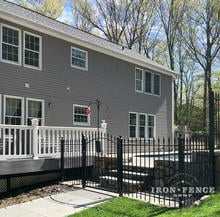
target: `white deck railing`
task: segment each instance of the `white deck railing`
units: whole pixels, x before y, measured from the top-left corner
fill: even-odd
[[[69,144],[66,146],[65,153],[70,151],[77,154],[81,153],[81,145],[82,133],[89,139],[97,137],[97,128],[66,127],[37,126],[38,121],[36,120],[32,122],[32,126],[14,125],[0,125],[0,160],[10,159],[17,158],[33,158],[35,159],[43,157],[54,157],[52,158],[60,157],[60,153],[61,149],[60,147],[61,139],[64,139]],[[106,123],[102,123],[99,130],[100,138],[104,137],[106,133]],[[87,147],[90,148],[89,152],[91,153],[95,152],[95,144],[93,144]],[[90,142],[95,143],[95,141]]]

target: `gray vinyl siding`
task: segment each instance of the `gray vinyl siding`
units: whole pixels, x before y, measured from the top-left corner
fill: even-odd
[[[93,102],[98,98],[104,103],[101,107],[101,119],[106,119],[106,107],[109,106],[110,115],[111,119],[107,121],[107,125],[108,132],[116,136],[128,136],[129,120],[129,112],[137,112],[156,115],[156,136],[170,136],[172,133],[172,77],[161,73],[161,97],[135,92],[135,67],[143,68],[128,62],[91,50],[84,48],[72,43],[19,26],[7,22],[0,19],[0,23],[11,25],[22,30],[22,37],[24,30],[42,36],[42,70],[37,70],[2,62],[0,62],[0,94],[2,94],[2,103],[4,95],[9,95],[27,97],[45,100],[45,125],[52,126],[73,126],[73,104],[88,105]],[[71,67],[70,60],[70,47],[73,46],[88,51],[88,71],[81,70]],[[93,103],[90,108],[92,112],[91,119],[91,127],[97,127],[96,117],[97,109]],[[24,83],[29,83],[30,88],[25,88]],[[65,89],[70,85],[70,90]],[[47,103],[51,103],[50,108]]]

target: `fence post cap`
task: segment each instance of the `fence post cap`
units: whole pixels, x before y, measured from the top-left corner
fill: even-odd
[[[38,126],[39,120],[40,119],[34,118],[30,121],[32,122],[32,126]]]

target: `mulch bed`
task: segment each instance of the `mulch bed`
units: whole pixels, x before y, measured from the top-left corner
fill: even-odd
[[[69,186],[56,183],[57,184],[53,184],[45,186],[39,186],[34,188],[32,187],[26,187],[21,189],[15,190],[12,193],[8,194],[4,194],[4,195],[0,197],[0,208],[3,208],[17,204],[26,202],[30,201],[44,197],[52,195],[59,193],[66,192],[74,190],[74,188]]]

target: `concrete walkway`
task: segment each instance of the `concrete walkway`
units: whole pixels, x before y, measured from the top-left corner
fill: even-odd
[[[84,189],[80,189],[68,192],[57,194],[43,198],[38,199],[28,202],[11,206],[4,208],[0,209],[0,216],[3,217],[64,217],[69,215],[80,211],[89,207],[94,206],[118,195],[104,191],[100,191],[88,188]]]

